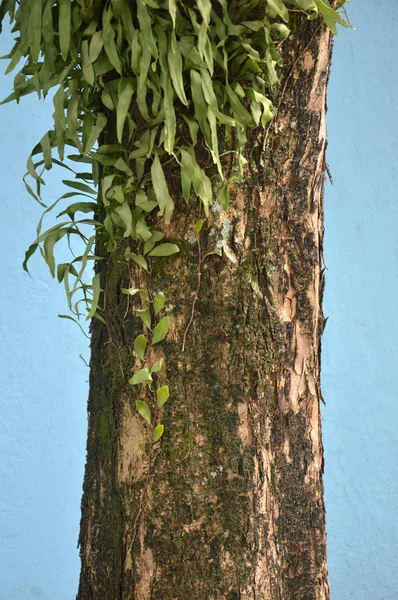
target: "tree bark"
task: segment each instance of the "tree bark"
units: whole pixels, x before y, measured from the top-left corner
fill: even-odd
[[[122,259],[125,248],[119,248],[96,265],[102,271],[107,328],[97,320],[93,323],[87,456],[80,538],[82,567],[77,600],[325,600],[329,598],[327,571],[320,405],[320,339],[324,323],[321,306],[322,296],[323,191],[326,141],[326,90],[331,54],[331,35],[324,25],[300,19],[285,51],[285,75],[275,100],[280,111],[268,131],[255,131],[246,149],[249,166],[245,181],[235,187],[227,213],[214,206],[201,232],[201,254],[222,247],[222,256],[212,254],[202,261],[198,295],[198,244],[192,243],[197,209],[185,206],[172,170],[167,176],[178,209],[170,226],[162,226],[168,241],[176,241],[182,250],[177,257],[152,260],[150,285],[139,270],[129,271]],[[135,401],[143,395],[127,382],[134,364],[133,339],[141,330],[131,308],[138,302],[121,293],[121,287],[142,286],[166,292],[166,312],[172,317],[170,333],[162,347],[167,363],[157,376],[160,383],[170,385],[171,399],[161,410],[166,432],[149,459],[138,449],[147,436],[145,423],[136,412]],[[193,315],[182,352],[183,336]]]

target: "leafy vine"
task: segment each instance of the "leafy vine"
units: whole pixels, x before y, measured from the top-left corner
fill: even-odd
[[[197,197],[205,218],[215,200],[225,211],[229,206],[229,187],[242,179],[246,161],[243,151],[250,130],[269,125],[276,113],[268,94],[278,81],[277,68],[283,64],[279,48],[290,34],[289,13],[302,12],[311,20],[320,15],[335,34],[337,24],[348,26],[338,11],[346,1],[335,2],[333,9],[328,0],[58,0],[1,0],[0,23],[8,13],[16,39],[9,55],[8,73],[18,67],[12,94],[2,102],[16,101],[33,91],[43,98],[54,88],[53,129],[46,132],[29,157],[24,181],[27,191],[45,210],[38,224],[36,239],[26,252],[24,267],[38,249],[54,277],[64,284],[69,308],[76,319],[83,315],[81,305],[85,306],[86,320],[95,317],[104,321],[99,273],[86,282],[87,267],[98,258],[93,250],[98,233],[106,237],[108,253],[128,242],[124,257],[146,271],[151,258],[172,256],[179,252],[178,245],[164,240],[164,233],[157,229],[157,217],[162,217],[165,225],[169,225],[175,208],[165,176],[165,167],[170,163],[179,171],[183,198],[187,204]],[[145,330],[134,340],[134,351],[141,366],[128,381],[132,385],[152,384],[154,375],[162,368],[162,358],[149,366],[145,360],[147,346],[161,343],[167,335],[171,316],[164,315],[165,297],[163,292],[131,288],[123,290],[128,296],[141,296],[142,307],[134,309]],[[155,390],[152,409],[145,400],[137,400],[136,409],[151,429],[153,444],[161,438],[165,427],[158,421],[158,411],[169,399],[169,387],[165,385]],[[63,181],[68,190],[47,208],[42,199],[43,176],[54,164],[65,169],[74,176]],[[69,262],[56,265],[53,249],[63,238],[83,241],[84,252]],[[78,197],[56,216],[62,220],[43,232],[43,217],[63,201]],[[183,351],[192,321],[200,285],[202,255],[200,250],[197,287],[190,320],[183,334]],[[200,249],[200,232],[203,222],[201,218],[195,225],[195,237]]]

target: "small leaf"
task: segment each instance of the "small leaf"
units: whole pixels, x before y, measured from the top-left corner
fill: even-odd
[[[147,291],[143,289],[133,288],[125,289],[127,288],[122,288],[122,292],[129,295],[133,296],[137,294],[138,293],[139,294],[148,301],[149,301],[149,296]]]
[[[217,200],[221,207],[224,211],[228,210],[229,202],[229,191],[228,182],[225,181],[220,187],[217,191],[216,194]]]
[[[177,245],[168,243],[164,243],[159,245],[149,252],[148,256],[155,256],[160,257],[169,256],[177,253],[180,251]]]
[[[160,292],[155,296],[154,301],[154,310],[156,316],[163,308],[165,303],[165,297],[163,293],[164,292]]]
[[[66,61],[68,53],[70,40],[71,26],[71,9],[72,3],[68,0],[59,0],[59,37],[60,49],[62,56],[63,60]]]
[[[153,433],[153,441],[156,442],[161,438],[164,432],[164,425],[162,424],[160,424],[156,426]]]
[[[126,238],[130,236],[132,232],[133,223],[133,219],[131,211],[128,202],[124,202],[121,206],[116,207],[114,211],[120,218],[122,222],[125,227],[125,230],[123,236]]]
[[[208,252],[203,256],[203,260],[207,257],[211,255],[212,255],[216,254],[220,256],[220,250],[218,249],[214,250]]]
[[[69,187],[78,190],[87,194],[90,194],[96,197],[98,192],[94,189],[90,187],[85,184],[71,180],[62,180],[62,184],[63,183]]]
[[[99,301],[101,288],[100,287],[100,274],[96,274],[93,278],[92,283],[93,293],[93,297],[91,307],[91,309],[88,314],[86,318],[86,320],[88,320],[94,316],[97,310]]]
[[[151,422],[151,412],[149,406],[144,401],[140,400],[136,401],[136,408],[140,415],[150,424]]]
[[[168,49],[167,58],[172,82],[177,95],[183,104],[187,105],[188,104],[184,89],[183,80],[183,69],[182,58],[177,43],[175,33],[171,32],[169,35]]]
[[[144,356],[146,347],[148,341],[145,335],[141,334],[135,338],[134,343],[134,349],[137,354],[141,360],[144,360]]]
[[[151,238],[145,242],[144,247],[144,255],[151,251],[157,242],[161,240],[164,236],[165,235],[160,232],[156,231],[153,231],[152,234]]]
[[[167,401],[169,398],[169,387],[166,385],[157,389],[157,403],[158,407],[162,407]]]
[[[146,456],[146,452],[145,448],[142,444],[138,444],[138,447],[142,453],[142,454]]]
[[[148,368],[144,368],[139,370],[134,374],[132,378],[129,379],[129,383],[132,385],[136,385],[149,382],[152,382],[152,377],[150,372]]]
[[[152,344],[154,344],[158,343],[163,340],[166,336],[168,332],[170,324],[170,318],[171,317],[167,316],[163,318],[159,321],[159,322],[154,329],[152,339]]]
[[[273,18],[277,15],[278,15],[286,22],[288,22],[289,18],[288,10],[282,1],[283,0],[268,0],[268,5],[267,9],[271,17]]]
[[[138,255],[130,251],[128,257],[126,257],[127,260],[130,259],[132,260],[142,268],[147,271],[148,267],[147,263],[145,259],[142,255]]]
[[[155,362],[152,366],[150,370],[151,373],[157,373],[161,370],[164,360],[164,358],[161,358]]]
[[[148,329],[151,329],[151,317],[150,313],[148,309],[142,310],[144,309],[136,309],[135,312],[138,317],[142,320]]]
[[[171,215],[172,215],[174,207],[174,203],[169,193],[168,188],[162,166],[157,154],[156,154],[151,167],[151,175],[155,193],[160,208],[159,215],[165,214],[165,223],[170,224]]]
[[[198,236],[202,228],[203,224],[203,219],[199,219],[196,223],[195,230],[196,236],[198,239]]]
[[[134,92],[134,87],[135,80],[131,78],[125,79],[120,80],[118,95],[118,99],[116,115],[117,117],[117,138],[120,143],[122,143],[123,134],[123,130],[128,111],[130,107],[132,96]]]

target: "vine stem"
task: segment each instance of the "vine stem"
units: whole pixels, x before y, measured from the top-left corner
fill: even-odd
[[[197,302],[200,289],[201,281],[201,277],[202,257],[200,241],[200,233],[197,234],[198,250],[198,265],[197,286],[195,292],[194,298],[192,304],[190,319],[184,332],[183,339],[182,348],[182,352],[184,352],[185,348],[187,335],[194,319],[195,308]]]

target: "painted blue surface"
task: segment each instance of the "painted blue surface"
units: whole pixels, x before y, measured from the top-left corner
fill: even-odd
[[[67,313],[63,288],[52,279],[41,258],[33,257],[30,278],[21,268],[24,252],[34,238],[37,222],[43,209],[27,194],[22,182],[27,158],[32,148],[51,125],[51,101],[44,103],[32,96],[23,98],[19,107],[14,103],[0,106],[0,199],[2,214],[0,242],[0,316],[0,482],[0,600],[73,600],[77,589],[79,562],[77,544],[85,452],[87,383],[88,370],[79,356],[80,352],[88,359],[88,341],[74,324],[58,318],[57,313]],[[50,203],[64,192],[58,181],[59,173],[48,178],[45,200]],[[0,97],[7,97],[12,83],[12,76],[0,78]],[[4,55],[10,46],[10,41],[1,36],[0,55]],[[7,64],[3,60],[0,68],[3,73]]]
[[[396,308],[398,247],[398,215],[397,190],[398,120],[396,115],[398,38],[398,7],[393,0],[350,2],[350,14],[357,31],[340,33],[335,43],[333,68],[330,82],[328,124],[329,138],[328,159],[336,184],[326,190],[326,260],[328,265],[325,313],[329,318],[324,339],[323,366],[323,391],[328,405],[323,411],[326,460],[326,496],[332,600],[397,600],[398,590],[395,573],[398,562],[396,509],[398,492],[397,441],[397,385],[394,371],[398,362],[396,338],[398,315]],[[39,259],[32,261],[32,279],[20,269],[24,251],[32,239],[41,210],[26,194],[21,180],[27,155],[50,124],[51,104],[45,105],[32,98],[24,98],[20,106],[10,105],[0,107],[1,122],[0,155],[0,192],[4,231],[0,238],[0,312],[1,316],[0,345],[1,398],[0,441],[0,600],[72,600],[76,593],[79,563],[76,547],[85,450],[87,380],[88,371],[78,354],[88,357],[87,342],[75,326],[57,318],[57,312],[64,312],[65,302],[62,288],[52,280]],[[48,202],[62,193],[55,175],[49,184],[46,198]],[[11,80],[0,78],[0,96],[7,95]],[[0,38],[2,55],[9,46],[5,39]]]
[[[396,373],[398,362],[397,340],[398,324],[397,296],[398,290],[398,116],[397,112],[398,4],[393,0],[364,0],[350,2],[349,9],[355,31],[342,31],[335,41],[333,63],[329,89],[328,138],[328,159],[334,179],[334,187],[326,187],[326,262],[328,266],[325,305],[325,314],[329,316],[324,338],[323,367],[323,389],[327,403],[323,411],[323,426],[326,457],[326,503],[332,600],[398,600],[398,530],[397,510],[398,488],[398,390]]]

